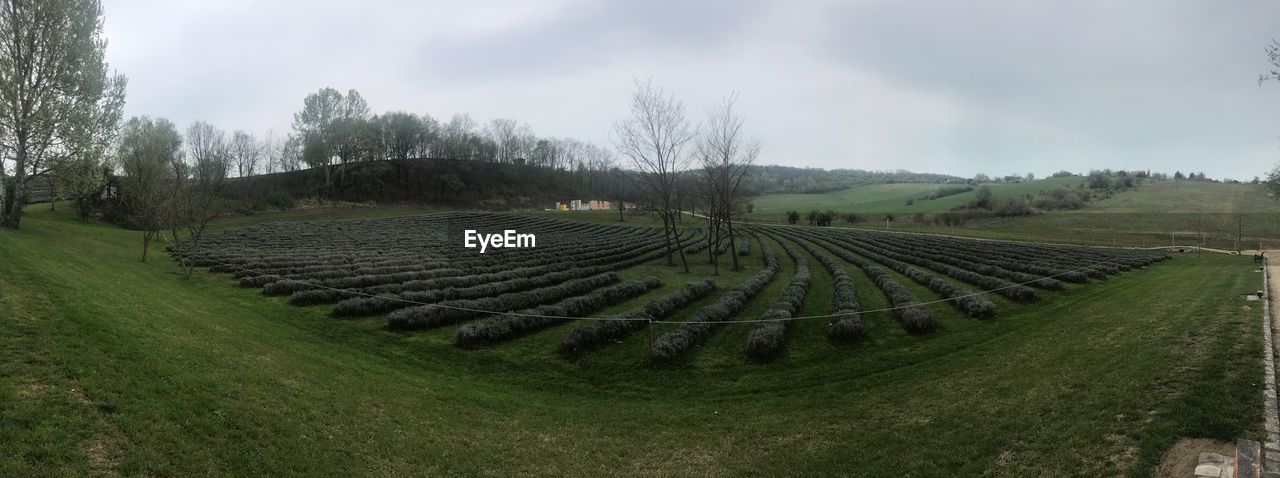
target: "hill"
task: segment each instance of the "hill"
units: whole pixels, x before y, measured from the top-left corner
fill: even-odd
[[[812,210],[833,210],[840,213],[849,212],[867,216],[888,214],[903,215],[939,212],[965,205],[974,200],[976,192],[970,191],[934,199],[926,199],[930,192],[942,189],[969,186],[964,184],[910,183],[893,183],[889,184],[869,184],[836,191],[813,194],[767,194],[754,199],[754,216],[764,218],[768,216],[781,217],[786,211],[795,210],[803,213]],[[1084,178],[1072,176],[1013,183],[987,183],[978,186],[989,186],[998,197],[1033,195],[1060,187],[1074,187],[1083,183]],[[913,200],[913,204],[907,205],[908,199]]]
[[[1259,185],[1185,181],[1146,181],[1134,189],[1088,202],[1082,210],[1051,211],[1016,217],[979,217],[958,225],[924,224],[912,222],[909,214],[940,212],[972,201],[974,193],[970,192],[931,201],[916,200],[908,207],[905,200],[939,187],[932,184],[870,185],[829,193],[809,195],[765,195],[754,200],[755,213],[748,217],[756,221],[777,222],[787,210],[807,211],[811,209],[855,212],[868,218],[888,213],[896,215],[893,229],[984,237],[1092,244],[1141,246],[1198,245],[1228,249],[1237,248],[1237,234],[1243,249],[1257,248],[1260,240],[1265,248],[1276,247],[1275,237],[1280,236],[1280,205]],[[997,199],[1011,195],[1034,194],[1057,187],[1074,187],[1084,180],[1078,177],[1040,179],[1033,182],[990,185]],[[882,223],[868,222],[859,227],[883,227]]]
[[[327,176],[324,167],[231,179],[228,186],[228,196],[258,202],[274,200],[269,196],[283,194],[293,199],[323,197],[333,200],[388,203],[405,202],[426,203],[470,209],[510,210],[551,208],[554,202],[575,199],[607,199],[612,186],[608,172],[562,170],[514,164],[440,158],[418,158],[404,161],[364,161],[331,167]]]

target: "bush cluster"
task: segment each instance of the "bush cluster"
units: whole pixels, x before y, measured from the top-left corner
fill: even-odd
[[[983,288],[987,290],[994,290],[999,294],[1011,299],[1027,301],[1036,299],[1036,294],[1034,290],[1024,285],[1017,285],[1009,281],[953,266],[925,257],[928,254],[896,252],[869,241],[840,240],[841,244],[851,247],[858,247],[853,252],[858,252],[874,260],[877,255],[906,264],[914,264],[944,274],[948,276]],[[896,269],[892,264],[886,264]]]
[[[518,311],[522,315],[504,314],[461,326],[455,333],[455,345],[462,347],[470,347],[488,344],[511,339],[527,333],[562,323],[568,320],[559,317],[582,317],[601,309],[641,295],[651,290],[661,287],[663,283],[656,277],[650,276],[640,280],[596,290],[589,294],[569,298],[553,304],[543,305]]]
[[[906,262],[891,258],[859,246],[849,241],[832,238],[834,243],[864,257],[890,268],[937,293],[970,317],[983,318],[996,316],[996,306],[990,300],[967,289],[958,286],[936,275],[910,265]],[[1008,282],[984,276],[980,276],[974,280],[990,280],[1008,284]],[[1030,290],[1024,286],[1019,287]]]
[[[798,244],[817,259],[833,277],[833,291],[834,295],[831,313],[836,316],[827,321],[827,334],[829,338],[842,342],[850,342],[861,338],[864,334],[864,328],[860,314],[860,307],[853,282],[844,267],[836,258],[816,247],[811,245],[806,242],[797,240]]]
[[[388,317],[388,328],[400,330],[432,328],[486,315],[486,311],[496,311],[500,312],[517,310],[557,301],[566,298],[587,293],[597,288],[617,282],[621,279],[615,271],[586,278],[569,281],[553,286],[477,299],[447,301],[434,305],[410,307],[394,311]]]
[[[619,340],[647,326],[650,320],[660,320],[666,318],[687,306],[710,295],[717,287],[711,279],[704,279],[687,284],[679,290],[647,302],[644,306],[613,316],[620,320],[602,321],[575,329],[566,335],[558,347],[559,354],[571,356],[594,347]]]
[[[655,340],[652,351],[652,358],[659,361],[671,361],[681,356],[716,330],[721,322],[729,319],[739,311],[775,277],[779,268],[777,260],[772,251],[766,244],[761,244],[761,252],[765,262],[765,269],[724,293],[717,301],[698,310],[688,321],[681,323],[677,329]]]
[[[922,334],[934,331],[937,327],[937,322],[931,311],[914,297],[907,288],[894,280],[888,273],[868,260],[853,254],[835,245],[817,238],[809,237],[832,253],[857,266],[868,276],[887,297],[894,308],[893,315],[901,327],[909,333],[914,334]]]
[[[784,240],[777,239],[796,267],[796,272],[778,300],[762,314],[761,321],[756,324],[746,337],[745,352],[747,356],[758,359],[765,359],[776,355],[784,349],[787,331],[791,322],[790,318],[796,315],[802,308],[811,284],[811,272],[807,261],[794,247]]]

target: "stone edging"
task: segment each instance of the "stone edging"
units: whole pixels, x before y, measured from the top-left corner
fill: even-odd
[[[1266,299],[1264,305],[1264,319],[1263,323],[1265,352],[1264,363],[1265,376],[1264,401],[1264,426],[1266,437],[1261,455],[1261,467],[1263,472],[1280,472],[1280,444],[1280,411],[1277,401],[1275,345],[1271,310],[1272,304],[1271,291],[1269,283],[1269,273],[1268,260],[1262,261],[1264,295]]]
[[[1267,263],[1264,261],[1262,266],[1265,303],[1264,308],[1264,319],[1263,323],[1265,348],[1264,367],[1265,372],[1264,407],[1264,424],[1267,445],[1280,445],[1280,417],[1277,407],[1276,372],[1271,311],[1272,301],[1270,294],[1268,271]]]

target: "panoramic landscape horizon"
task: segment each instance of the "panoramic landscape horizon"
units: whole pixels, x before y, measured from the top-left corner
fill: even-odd
[[[1280,269],[1280,78],[1280,5],[1268,2],[897,3],[893,2],[446,2],[0,0],[0,476],[1127,476],[1241,478],[1280,476],[1280,417],[1275,276]]]

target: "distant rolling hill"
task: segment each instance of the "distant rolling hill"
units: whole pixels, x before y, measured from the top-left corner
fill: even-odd
[[[850,212],[862,215],[879,214],[893,214],[897,215],[946,211],[973,201],[976,193],[972,191],[931,200],[924,199],[930,192],[944,188],[966,186],[962,184],[914,183],[893,183],[865,185],[837,191],[815,194],[774,194],[762,196],[753,200],[755,216],[781,216],[787,211],[796,210],[804,213],[813,210],[825,211],[829,209],[842,213]],[[990,187],[998,198],[1028,194],[1033,195],[1059,187],[1074,187],[1084,182],[1084,177],[1070,177],[1048,178],[1027,182],[981,184]],[[907,204],[908,199],[914,199],[912,206]]]
[[[891,225],[893,229],[987,237],[1134,246],[1199,245],[1222,248],[1236,248],[1238,235],[1241,249],[1257,248],[1260,240],[1266,248],[1280,247],[1280,203],[1270,197],[1264,187],[1255,185],[1199,182],[1149,181],[1132,190],[1089,202],[1085,208],[1073,211],[1053,211],[1018,217],[990,217],[970,220],[961,227],[911,223],[909,215],[943,211],[969,203],[974,197],[973,191],[930,201],[919,198],[945,185],[924,183],[878,184],[819,194],[783,194],[762,196],[753,200],[755,208],[749,219],[772,222],[781,221],[786,211],[834,210],[839,213],[855,213],[867,218],[893,214],[898,219]],[[989,184],[997,199],[1013,195],[1034,194],[1061,186],[1074,187],[1085,180],[1080,177],[1044,179],[1030,182]],[[862,223],[866,227],[882,227],[876,223]],[[913,205],[906,204],[908,198],[916,198]]]

